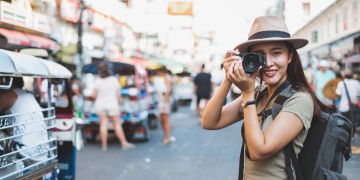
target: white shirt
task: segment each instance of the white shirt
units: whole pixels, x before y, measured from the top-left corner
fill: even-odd
[[[96,89],[96,94],[95,107],[102,107],[108,105],[108,104],[117,105],[119,104],[118,99],[118,95],[120,92],[121,88],[119,83],[117,79],[113,76],[107,76],[109,77],[102,78],[98,78],[95,80],[94,87],[95,91]]]
[[[158,76],[154,77],[154,86],[156,90],[159,94],[165,93],[166,91],[166,82],[165,77],[161,76]]]
[[[359,81],[351,79],[344,79],[346,80],[339,82],[339,83],[336,90],[336,94],[337,94],[342,97],[341,98],[339,107],[339,111],[342,112],[348,112],[349,110],[349,104],[348,99],[345,88],[344,83],[344,82],[345,81],[348,91],[350,98],[350,99],[353,103],[357,103],[358,99],[358,96],[360,96],[360,85]]]
[[[20,154],[24,156],[37,161],[44,160],[47,158],[47,154],[33,155],[38,153],[47,151],[49,148],[49,144],[45,143],[49,140],[47,132],[43,114],[39,105],[32,93],[25,91],[21,89],[16,89],[17,98],[15,104],[11,107],[10,112],[13,114],[23,114],[21,115],[15,116],[15,124],[26,123],[23,125],[19,125],[14,128],[14,135],[18,135],[23,133],[25,134],[15,140],[19,142],[25,146],[20,147],[23,149],[43,143],[42,145],[21,152]]]

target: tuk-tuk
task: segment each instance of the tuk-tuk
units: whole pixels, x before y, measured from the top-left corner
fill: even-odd
[[[51,130],[52,134],[57,140],[58,161],[59,179],[75,179],[75,174],[76,150],[80,150],[83,146],[82,135],[81,136],[82,119],[78,116],[74,116],[74,94],[71,93],[71,83],[69,78],[72,74],[68,74],[69,71],[66,69],[67,72],[55,72],[61,69],[53,67],[52,70],[52,74],[57,74],[56,78],[52,78],[51,88],[50,93],[52,90],[53,96],[51,102],[55,110],[56,117],[54,121],[54,126]],[[49,53],[45,49],[31,48],[21,49],[19,53],[26,54],[45,59],[49,59]],[[39,96],[48,92],[47,88],[49,88],[48,79],[44,78],[37,78],[37,83],[34,85],[39,87],[37,87],[38,92],[34,94]],[[44,107],[44,103],[48,101],[40,98],[39,101]],[[68,73],[67,74],[67,79],[63,77],[62,73]],[[53,61],[44,61],[47,63],[51,63]]]
[[[30,78],[36,80],[47,80],[47,103],[40,106],[41,103],[36,101],[34,92],[22,91],[22,88],[16,89],[16,91],[23,92],[27,98],[22,101],[32,104],[28,108],[6,113],[1,111],[0,120],[0,179],[65,179],[58,176],[59,165],[58,140],[55,136],[57,134],[51,130],[58,127],[56,117],[57,113],[52,100],[52,84],[57,85],[63,83],[62,79],[67,79],[71,77],[71,72],[61,65],[55,62],[27,55],[0,49],[0,76],[2,79],[0,87],[1,93],[12,90],[15,79],[19,79]],[[18,96],[16,101],[20,100],[23,96]],[[33,81],[34,85],[38,81]],[[74,163],[75,158],[71,159]]]

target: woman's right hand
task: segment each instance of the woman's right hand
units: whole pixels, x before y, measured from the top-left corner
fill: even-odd
[[[241,57],[234,54],[238,54],[239,52],[235,50],[228,50],[225,56],[224,63],[225,74],[228,74],[230,66],[231,66],[231,64],[237,61],[240,61],[241,59]],[[226,75],[225,81],[226,80],[230,80]]]

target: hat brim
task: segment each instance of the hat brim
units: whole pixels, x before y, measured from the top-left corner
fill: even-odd
[[[291,43],[294,47],[296,49],[302,48],[303,47],[308,44],[308,40],[300,38],[282,38],[274,37],[276,38],[272,38],[256,39],[247,41],[238,45],[237,45],[235,49],[239,50],[240,53],[243,53],[248,51],[248,48],[256,44],[258,44],[270,42],[287,42]]]

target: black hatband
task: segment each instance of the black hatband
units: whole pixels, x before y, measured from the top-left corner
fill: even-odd
[[[259,39],[275,37],[288,38],[290,38],[290,34],[286,32],[282,31],[262,31],[258,32],[252,35],[248,38],[248,40]]]

